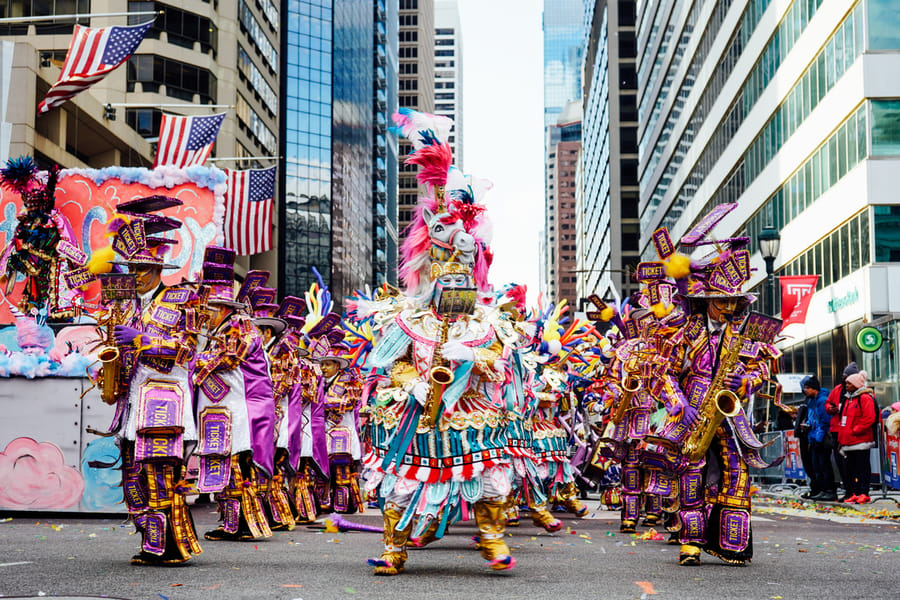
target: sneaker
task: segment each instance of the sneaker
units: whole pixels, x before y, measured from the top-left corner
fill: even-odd
[[[856,503],[859,497],[859,496],[855,494],[847,498],[842,500],[842,502],[847,503]]]
[[[837,501],[837,497],[836,493],[832,492],[821,492],[817,494],[811,499],[818,501],[834,502]]]
[[[857,504],[866,504],[870,502],[871,502],[871,497],[865,494],[860,494],[862,495],[857,496],[855,502]]]
[[[801,499],[813,499],[813,497],[819,495],[819,492],[814,492],[811,490],[807,492],[800,495]]]

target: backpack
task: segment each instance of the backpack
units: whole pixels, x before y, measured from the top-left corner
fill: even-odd
[[[880,444],[880,438],[881,428],[883,421],[880,409],[873,393],[869,394],[872,399],[872,405],[875,412],[875,421],[872,426],[873,437],[876,449]]]

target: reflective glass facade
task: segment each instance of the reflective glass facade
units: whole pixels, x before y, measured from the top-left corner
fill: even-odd
[[[332,127],[332,59],[333,51],[332,30],[333,14],[330,0],[299,0],[289,2],[283,16],[282,26],[284,51],[281,56],[283,67],[281,137],[285,167],[283,172],[285,196],[282,221],[284,234],[281,252],[279,281],[283,294],[302,296],[315,279],[311,268],[316,267],[329,284],[332,270],[331,254],[332,228]]]
[[[398,144],[395,133],[389,132],[390,113],[398,104],[398,80],[399,64],[398,53],[399,5],[398,0],[375,0],[374,5],[375,37],[374,137],[373,153],[374,233],[375,250],[372,255],[373,282],[376,286],[385,280],[393,285],[397,283],[398,250]]]
[[[364,0],[292,0],[287,5],[281,30],[287,32],[283,40],[282,133],[280,137],[285,159],[284,179],[283,236],[280,285],[284,294],[302,296],[314,280],[313,266],[321,273],[337,303],[356,288],[372,283],[373,226],[373,85],[375,68],[373,4]]]
[[[568,101],[581,99],[582,93],[582,70],[584,31],[584,9],[583,0],[545,0],[543,18],[544,46],[544,126],[555,125],[562,110]]]

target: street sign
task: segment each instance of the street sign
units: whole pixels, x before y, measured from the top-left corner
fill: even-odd
[[[856,337],[856,343],[858,348],[864,352],[874,352],[881,348],[883,344],[883,335],[876,327],[867,326],[859,330]]]

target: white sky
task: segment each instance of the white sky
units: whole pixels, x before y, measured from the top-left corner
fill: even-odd
[[[510,282],[528,285],[529,301],[535,301],[539,290],[539,238],[543,223],[543,69],[542,0],[459,0],[463,51],[463,139],[464,169],[466,173],[490,179],[494,186],[484,199],[494,225],[494,239],[492,245],[495,257],[489,280],[498,288]]]

